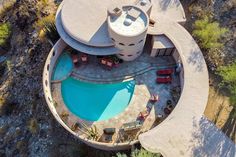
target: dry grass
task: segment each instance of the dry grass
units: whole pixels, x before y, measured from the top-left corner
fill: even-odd
[[[13,7],[16,2],[16,0],[5,0],[3,3],[2,7],[0,7],[0,18],[1,20],[2,16],[4,16],[9,10],[13,8]]]

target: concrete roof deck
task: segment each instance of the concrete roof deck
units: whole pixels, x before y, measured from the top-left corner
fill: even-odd
[[[64,0],[60,5],[58,9],[57,14],[56,23],[57,29],[61,37],[67,44],[76,49],[80,51],[84,52],[88,51],[88,54],[98,54],[105,55],[119,53],[114,47],[112,42],[108,34],[106,21],[107,17],[107,10],[110,5],[114,6],[135,4],[136,0],[101,0],[97,1],[91,0]],[[184,15],[184,11],[179,1],[180,0],[167,0],[167,2],[163,0],[152,0],[153,4],[151,14],[151,18],[156,17],[157,13],[158,14],[167,18],[171,20],[181,22],[185,21]]]
[[[70,46],[75,49],[82,52],[93,55],[109,55],[116,54],[120,52],[120,50],[112,46],[108,47],[96,47],[87,45],[80,42],[71,37],[64,29],[61,22],[61,12],[60,8],[59,8],[56,15],[56,24],[57,30],[63,40],[64,41]],[[61,4],[60,7],[62,6]]]
[[[62,11],[61,15],[63,27],[70,36],[78,41],[79,41],[88,45],[99,46],[112,46],[113,44],[109,37],[107,30],[108,30],[106,21],[107,19],[107,10],[111,5],[114,6],[118,6],[128,4],[132,4],[136,1],[134,0],[96,0],[98,1],[90,0],[66,0],[63,5],[61,11]]]

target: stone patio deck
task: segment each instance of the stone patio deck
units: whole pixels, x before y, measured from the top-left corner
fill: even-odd
[[[163,57],[151,58],[149,54],[145,51],[144,52],[140,57],[135,60],[131,62],[125,62],[121,64],[117,65],[119,66],[110,70],[110,71],[106,69],[99,63],[99,59],[97,57],[93,56],[89,56],[89,64],[83,65],[81,65],[73,70],[72,75],[74,77],[81,80],[99,83],[116,82],[120,82],[127,79],[132,78],[138,75],[141,75],[151,70],[153,70],[170,67],[172,68],[176,66],[174,59],[171,57]]]
[[[172,97],[170,93],[171,88],[174,87],[179,86],[179,77],[174,75],[172,84],[156,84],[155,80],[156,76],[156,69],[151,69],[140,75],[134,75],[134,79],[136,82],[134,93],[129,105],[123,112],[110,119],[102,121],[94,122],[86,121],[79,118],[72,114],[66,107],[62,98],[61,93],[61,83],[52,83],[52,92],[54,100],[56,103],[56,109],[60,116],[64,112],[69,113],[68,119],[64,122],[70,127],[77,122],[81,122],[85,123],[89,126],[95,125],[98,129],[100,134],[102,134],[104,128],[116,128],[117,133],[121,127],[124,123],[131,122],[136,120],[140,112],[145,110],[147,106],[152,106],[152,110],[149,116],[145,121],[141,129],[142,133],[147,131],[155,126],[156,115],[164,115],[163,110],[166,105],[166,100],[172,100]],[[96,79],[102,77],[103,80],[110,79],[110,77],[114,78],[121,75],[125,77],[131,73],[135,73],[140,64],[144,66],[159,65],[161,68],[168,64],[173,66],[174,61],[171,57],[153,58],[147,56],[149,55],[144,53],[137,61],[131,62],[122,63],[119,67],[114,69],[110,71],[105,70],[96,64],[96,60],[94,63],[95,58],[92,59],[88,65],[82,66],[74,71],[79,74],[84,76],[84,78],[88,77],[94,77],[94,75]],[[149,103],[149,99],[151,94],[156,94],[160,96],[160,101],[154,104]]]

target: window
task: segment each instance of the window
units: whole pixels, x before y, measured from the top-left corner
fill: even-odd
[[[45,81],[45,85],[47,86],[48,85],[48,81],[46,79]]]
[[[140,54],[142,52],[140,51],[139,51],[135,54]]]
[[[126,44],[120,43],[118,44],[124,46]]]
[[[54,50],[52,55],[55,56],[55,52]]]
[[[47,64],[47,71],[49,71],[49,64]]]
[[[140,40],[139,43],[143,42],[143,40]]]
[[[129,44],[129,46],[134,46],[136,44]]]

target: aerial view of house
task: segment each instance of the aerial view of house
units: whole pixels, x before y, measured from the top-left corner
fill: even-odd
[[[166,157],[199,157],[236,157],[236,151],[235,138],[236,134],[235,91],[236,84],[235,71],[229,68],[236,68],[234,60],[226,66],[215,64],[211,64],[215,58],[210,56],[214,47],[214,54],[220,56],[218,53],[223,45],[218,38],[224,38],[231,30],[219,27],[219,23],[209,22],[210,18],[205,16],[194,22],[195,31],[189,32],[189,21],[193,23],[190,11],[200,14],[193,5],[200,2],[183,2],[175,0],[64,0],[59,2],[48,0],[39,0],[31,3],[25,0],[21,2],[16,1],[4,7],[4,2],[0,25],[4,31],[15,26],[11,26],[15,22],[16,28],[0,36],[0,41],[2,54],[0,63],[7,67],[1,69],[3,80],[1,84],[1,114],[3,118],[0,122],[2,126],[0,130],[1,136],[9,135],[10,129],[3,126],[11,121],[9,115],[17,114],[17,110],[23,109],[16,104],[26,104],[32,101],[32,106],[22,112],[22,119],[31,119],[26,124],[28,128],[21,137],[21,143],[16,142],[16,151],[10,151],[11,146],[5,144],[0,154],[8,156],[17,156],[26,152],[27,156],[74,156],[67,152],[70,146],[66,146],[61,149],[62,144],[54,145],[54,141],[61,141],[68,142],[72,140],[90,147],[95,150],[111,152],[109,156],[126,157],[124,156],[140,157],[143,151],[145,157],[161,156]],[[23,57],[15,57],[14,66],[7,53],[14,51],[23,51],[13,44],[22,46],[23,43],[30,47],[22,52],[29,55],[28,60]],[[11,75],[16,78],[17,73],[20,73],[19,78],[31,78],[20,87],[28,86],[23,89],[17,87],[11,88],[11,84],[20,84],[20,80],[10,84],[7,80]],[[219,90],[227,85],[227,98],[214,97],[213,90],[214,84],[219,84]],[[71,153],[77,156],[107,156],[100,153],[82,155],[78,153]],[[23,132],[19,123],[12,122],[18,132]],[[18,29],[29,37],[19,37],[21,33],[17,34]],[[22,96],[22,90],[34,97]],[[22,67],[29,66],[23,70],[17,70],[17,64]],[[17,20],[9,18],[11,10]],[[19,94],[19,101],[10,101]],[[226,102],[231,103],[227,108],[222,106]],[[188,5],[193,8],[187,10],[183,9]],[[135,152],[127,153],[125,151],[135,149]],[[207,2],[208,8],[215,3]],[[225,117],[230,118],[230,123],[226,122]],[[25,142],[26,136],[32,139]],[[3,141],[15,141],[6,139],[2,137]],[[8,92],[13,94],[13,98],[9,96]],[[219,119],[223,114],[223,109],[226,115]],[[42,101],[42,105],[38,105],[38,101]],[[51,153],[51,148],[55,149],[55,152]],[[199,32],[201,27],[205,31]],[[4,37],[11,33],[11,37]],[[12,52],[12,56],[19,56]],[[10,91],[17,88],[17,92]],[[6,108],[7,103],[12,105]],[[223,130],[219,127],[224,124]],[[205,54],[207,50],[210,57]],[[126,154],[116,153],[120,151]],[[16,41],[12,41],[14,36]],[[217,78],[215,83],[213,78]],[[221,103],[221,107],[216,106]],[[236,4],[232,2],[232,6]],[[7,38],[8,42],[4,42]]]

